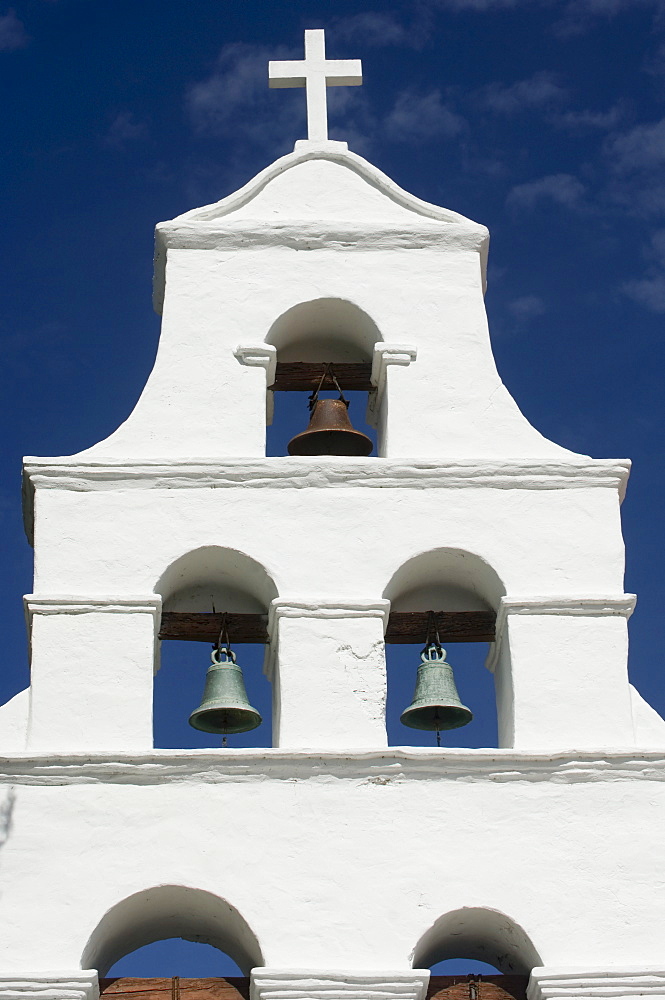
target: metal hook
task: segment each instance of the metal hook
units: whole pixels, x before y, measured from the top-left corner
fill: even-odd
[[[325,367],[317,388],[312,392],[308,399],[308,406],[310,411],[313,409],[318,399],[319,394],[323,386],[325,380],[328,376],[332,381],[339,394],[339,399],[344,402],[345,406],[349,408],[349,402],[344,395],[340,385],[334,373],[334,368],[332,363],[327,363]]]
[[[213,646],[213,652],[217,652],[218,656],[223,650],[235,663],[235,655],[232,650],[228,630],[228,612],[223,612],[220,631],[217,641]]]
[[[420,655],[425,653],[433,646],[439,654],[442,648],[439,634],[437,620],[437,614],[432,609],[428,613],[426,640],[425,645]]]

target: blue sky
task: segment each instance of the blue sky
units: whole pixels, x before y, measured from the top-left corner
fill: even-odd
[[[547,436],[579,453],[635,460],[624,511],[628,589],[640,597],[631,625],[631,676],[643,695],[665,715],[661,652],[665,649],[663,551],[663,325],[665,313],[665,6],[664,0],[334,0],[19,0],[0,7],[3,250],[0,319],[3,436],[0,441],[0,523],[2,554],[3,663],[0,700],[27,686],[27,658],[21,596],[31,590],[31,552],[23,536],[20,509],[21,456],[71,454],[106,436],[129,414],[145,382],[155,355],[160,323],[151,308],[152,238],[155,223],[228,194],[305,135],[304,92],[267,89],[267,59],[302,58],[303,28],[325,27],[329,57],[363,59],[364,86],[329,90],[330,132],[418,196],[488,225],[492,235],[487,302],[494,349],[501,375],[526,415]],[[184,745],[186,731],[167,673],[181,668],[196,702],[203,675],[187,673],[183,662],[207,662],[206,646],[177,650],[167,652],[158,695],[160,746]],[[479,709],[479,729],[464,731],[469,745],[492,745],[492,708],[477,649],[451,649],[465,703]],[[254,700],[264,700],[255,649],[244,651]],[[393,693],[395,715],[410,695],[411,675]]]

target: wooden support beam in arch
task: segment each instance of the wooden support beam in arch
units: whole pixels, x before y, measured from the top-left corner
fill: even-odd
[[[325,363],[291,362],[277,362],[275,380],[269,388],[274,391],[306,391],[311,392],[317,388],[328,367]],[[371,362],[359,363],[335,363],[333,367],[335,376],[342,390],[374,391],[375,387],[371,384]],[[330,377],[326,377],[322,386],[322,390],[335,390],[335,384]]]
[[[227,613],[225,622],[223,613],[175,612],[163,612],[159,636],[163,640],[179,640],[217,643],[224,623],[232,644],[268,642],[267,615],[255,614]],[[435,619],[440,642],[490,642],[495,640],[495,613],[491,611],[471,611],[467,612],[436,612]],[[423,644],[427,641],[430,618],[429,611],[417,612],[392,612],[389,617],[385,638],[387,644]]]
[[[439,639],[442,643],[459,642],[494,642],[496,616],[493,611],[443,612],[435,612],[433,623],[436,627]],[[417,612],[390,612],[385,638],[386,643],[407,644],[424,644],[428,639],[431,617],[428,611]]]
[[[120,977],[116,978],[99,978],[100,997],[105,997],[109,1000],[249,1000],[249,979],[244,977],[234,977],[182,978],[178,977],[160,978],[141,978]]]
[[[242,977],[216,978],[124,978],[103,978],[99,980],[100,996],[110,1000],[250,1000],[250,979]],[[529,979],[528,975],[505,975],[487,976],[461,974],[456,976],[431,976],[427,993],[427,1000],[526,1000],[526,990]]]

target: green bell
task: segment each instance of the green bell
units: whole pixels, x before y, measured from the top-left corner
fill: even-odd
[[[430,641],[421,654],[421,663],[417,672],[416,687],[412,703],[403,712],[399,721],[411,728],[438,732],[462,727],[470,722],[473,716],[470,710],[462,704],[454,680],[452,668],[446,661],[446,651],[438,644]]]
[[[262,722],[262,717],[249,703],[241,669],[237,664],[234,652],[228,647],[222,646],[212,651],[212,662],[207,672],[205,686],[201,705],[189,716],[189,723],[195,729],[210,733],[229,734],[246,732],[257,728]]]

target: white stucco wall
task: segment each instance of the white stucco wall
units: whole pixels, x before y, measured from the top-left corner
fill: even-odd
[[[420,940],[443,914],[464,907],[487,907],[504,913],[525,930],[543,964],[583,967],[652,964],[660,953],[665,897],[653,888],[662,878],[662,855],[653,849],[653,831],[665,825],[665,791],[662,755],[520,757],[501,751],[385,751],[367,755],[291,755],[275,751],[158,753],[143,757],[32,757],[32,764],[2,761],[2,776],[15,787],[10,832],[2,846],[0,873],[0,963],[6,972],[80,967],[87,943],[106,912],[126,897],[156,885],[181,885],[202,889],[229,902],[241,915],[259,944],[252,961],[280,968],[359,970],[408,969]],[[207,926],[204,903],[200,905],[200,925]],[[138,919],[133,941],[140,941],[141,923]]]
[[[375,325],[381,343],[411,346],[416,360],[406,367],[389,367],[380,423],[380,453],[388,457],[477,458],[561,458],[572,454],[541,436],[524,418],[499,378],[490,348],[482,289],[488,230],[458,215],[414,199],[364,160],[351,153],[319,154],[310,151],[290,154],[222,203],[196,210],[158,227],[158,287],[164,289],[162,334],[154,370],[132,416],[106,440],[80,454],[92,458],[264,456],[266,373],[254,364],[239,370],[238,345],[264,345],[279,318],[300,303],[337,300],[363,311]],[[353,328],[344,331],[352,342]]]
[[[278,746],[375,747],[385,744],[382,630],[390,602],[424,584],[456,585],[472,607],[509,608],[498,624],[498,683],[502,745],[527,749],[634,745],[635,737],[627,673],[626,619],[633,607],[623,599],[623,552],[618,503],[624,468],[601,462],[565,466],[453,466],[323,458],[310,460],[278,459],[172,468],[91,466],[27,465],[37,495],[35,522],[37,549],[32,637],[33,706],[30,745],[42,749],[149,747],[154,639],[158,626],[160,597],[170,603],[172,594],[189,594],[189,610],[208,610],[210,589],[223,582],[266,611],[282,603],[291,607],[287,617],[271,617],[277,699],[274,713]],[[556,705],[582,692],[585,709],[561,713]],[[115,706],[101,726],[86,705]],[[509,603],[515,598],[536,604],[527,617]],[[316,652],[318,667],[315,674],[300,667]],[[315,554],[325,552],[325,572]]]
[[[30,688],[19,692],[5,704],[0,707],[0,742],[3,751],[20,751],[25,749],[27,739],[30,704]]]

